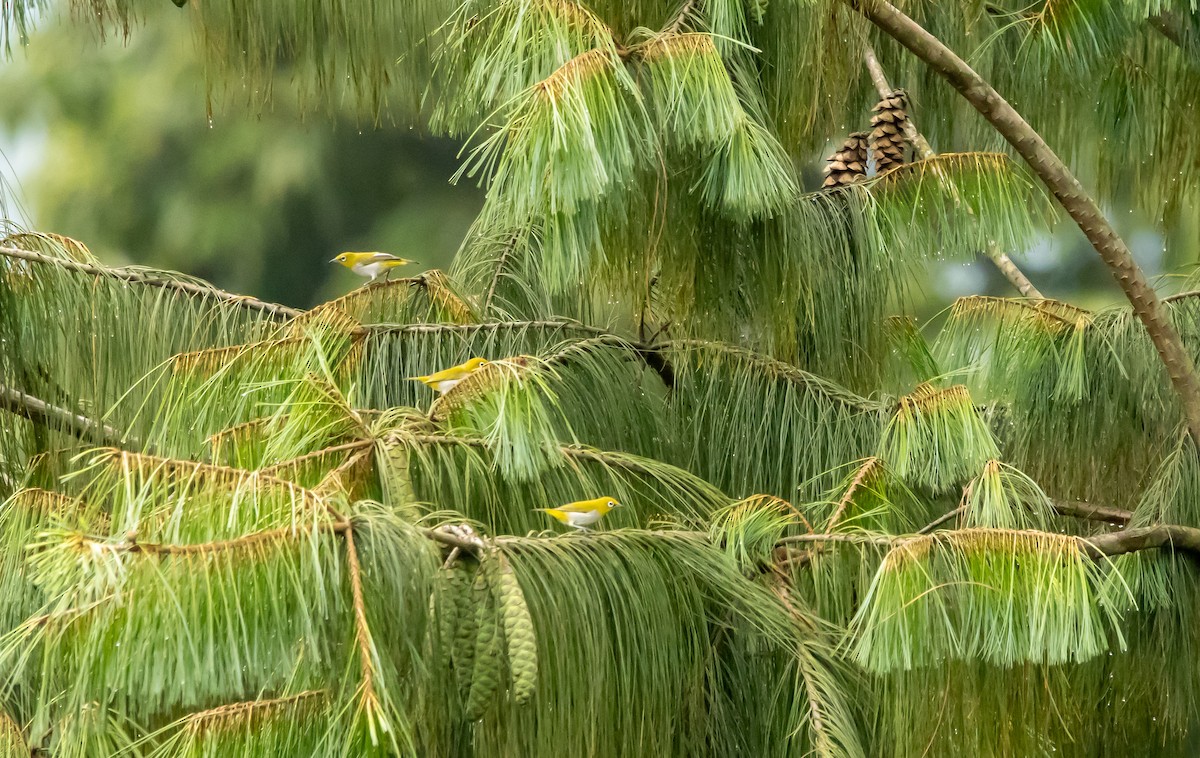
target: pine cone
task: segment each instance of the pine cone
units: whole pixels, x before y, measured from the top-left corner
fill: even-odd
[[[454,645],[452,652],[456,679],[464,702],[469,696],[473,677],[476,642],[479,623],[479,606],[491,596],[484,573],[475,569],[473,575],[471,569],[464,566],[465,575],[463,580],[455,579],[456,583],[460,581],[471,581],[471,591],[459,591],[456,595],[457,608],[456,615],[457,626],[455,630]]]
[[[907,139],[904,134],[904,126],[907,119],[908,98],[904,90],[895,90],[892,94],[878,102],[872,109],[870,143],[876,166],[876,171],[880,173],[906,162]]]
[[[465,707],[465,714],[469,721],[479,720],[500,688],[503,671],[504,638],[496,602],[494,579],[495,568],[489,560],[480,567],[475,587],[476,609],[476,634],[470,690]]]
[[[436,649],[441,663],[447,662],[458,643],[457,638],[460,628],[466,621],[466,613],[473,613],[470,603],[472,577],[462,561],[457,561],[454,565],[439,572],[435,586],[430,598],[430,606],[437,623]]]
[[[864,131],[851,133],[839,149],[827,160],[827,164],[823,171],[826,175],[822,187],[829,188],[850,184],[865,177],[868,159],[868,133]]]
[[[534,694],[538,672],[538,664],[535,632],[529,610],[517,578],[507,560],[502,555],[498,582],[499,598],[511,675],[513,697],[518,704],[525,704]]]

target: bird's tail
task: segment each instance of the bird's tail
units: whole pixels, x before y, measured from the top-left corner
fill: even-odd
[[[409,381],[419,381],[425,383],[427,383],[431,376],[425,375],[427,376],[417,376],[408,378]]]

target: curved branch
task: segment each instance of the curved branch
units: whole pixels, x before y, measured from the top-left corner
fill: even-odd
[[[370,702],[378,701],[374,683],[375,671],[373,650],[374,645],[366,617],[360,562],[352,528],[347,528],[342,532],[346,547],[355,626],[355,637],[359,656],[361,683],[364,698]]]
[[[486,317],[490,309],[499,281],[503,274],[503,270],[513,252],[520,237],[521,231],[514,231],[503,245],[503,251],[491,276],[487,290],[480,309],[482,315]]]
[[[629,350],[638,356],[646,366],[658,374],[667,389],[673,389],[675,377],[674,370],[668,359],[659,351],[640,342],[633,343],[615,335],[605,334],[600,336],[584,339],[570,345],[543,359],[547,363],[567,362],[575,355],[585,352],[593,347],[611,347]]]
[[[1177,293],[1162,298],[1164,303],[1172,303],[1192,298],[1200,297],[1200,290],[1191,290]]]
[[[205,730],[223,722],[240,721],[278,709],[289,708],[326,697],[327,693],[322,690],[308,690],[293,695],[271,699],[247,701],[227,704],[190,714],[183,719],[186,728],[195,731]]]
[[[825,529],[825,533],[831,533],[852,500],[857,490],[863,483],[868,475],[878,467],[882,462],[880,458],[873,456],[866,459],[840,499]]]
[[[767,374],[807,388],[826,397],[832,401],[863,412],[878,412],[889,408],[891,404],[876,399],[863,397],[828,380],[785,362],[740,346],[721,342],[690,339],[680,339],[643,347],[648,351],[660,352],[664,350],[709,349],[742,359],[760,368]]]
[[[300,315],[302,311],[280,304],[267,302],[252,297],[234,294],[212,286],[206,286],[190,282],[162,278],[127,269],[113,268],[70,260],[0,245],[0,255],[31,262],[56,266],[65,270],[74,271],[100,277],[107,277],[152,287],[175,290],[216,300],[263,312],[273,316],[291,318]]]
[[[1023,297],[1041,299],[1045,297],[1011,259],[1008,255],[1001,250],[998,244],[993,241],[989,241],[983,254],[990,259],[996,267],[1020,293]]]
[[[1051,500],[1052,507],[1058,514],[1087,520],[1104,522],[1120,526],[1128,524],[1133,515],[1131,511],[1109,506],[1099,505],[1078,501]]]
[[[1192,438],[1200,444],[1200,379],[1176,329],[1167,317],[1158,296],[1135,261],[1130,250],[1077,179],[1045,141],[999,93],[947,46],[886,0],[843,0],[851,7],[914,54],[945,79],[1007,140],[1035,172],[1079,227],[1110,270],[1145,327],[1166,369],[1177,395]]]
[[[34,423],[53,430],[65,431],[84,441],[95,443],[102,446],[127,448],[140,446],[137,441],[127,437],[111,426],[49,403],[38,398],[15,389],[0,385],[0,408],[21,416]]]
[[[1200,529],[1178,525],[1157,525],[1132,528],[1107,534],[1085,537],[1074,537],[1083,551],[1093,558],[1113,557],[1129,553],[1162,548],[1190,553],[1200,557]],[[976,529],[957,530],[932,534],[905,535],[897,536],[853,533],[835,534],[809,534],[784,537],[776,543],[778,549],[794,544],[837,543],[863,545],[893,548],[918,541],[932,539],[939,535],[951,535],[969,533],[1008,532],[1012,530]],[[1022,531],[1026,535],[1041,535],[1065,540],[1065,535],[1046,532]],[[791,559],[791,563],[807,563],[812,551],[807,552]]]
[[[688,21],[689,17],[694,11],[697,4],[697,0],[686,0],[673,17],[663,29],[661,33],[668,35],[680,33],[680,31]]]
[[[611,334],[603,329],[567,319],[545,319],[541,320],[506,321],[491,321],[467,324],[429,323],[397,324],[376,324],[357,328],[354,334],[383,333],[419,333],[430,334],[454,332],[478,332],[526,329],[536,329],[573,331],[592,336],[606,336]]]
[[[947,522],[952,520],[965,513],[967,509],[967,505],[961,505],[935,519],[917,531],[917,534],[929,534],[935,531],[938,527]]]
[[[1191,553],[1200,557],[1200,529],[1177,525],[1158,525],[1146,527],[1137,527],[1093,537],[1080,538],[1080,542],[1092,557],[1112,557],[1144,550],[1163,548]]]

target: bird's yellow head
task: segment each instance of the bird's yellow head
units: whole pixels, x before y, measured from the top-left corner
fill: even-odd
[[[337,263],[346,267],[352,267],[359,259],[362,254],[359,253],[343,252],[331,260],[330,262]]]
[[[463,364],[463,369],[467,371],[474,371],[489,364],[487,360],[479,357],[475,357],[470,359]]]
[[[596,509],[602,513],[606,513],[614,508],[621,507],[621,505],[614,497],[609,496],[599,498],[595,501]]]

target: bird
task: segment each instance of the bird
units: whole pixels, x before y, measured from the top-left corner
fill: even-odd
[[[595,523],[614,508],[621,507],[620,503],[610,495],[589,500],[570,503],[554,508],[535,509],[547,514],[565,525],[584,531],[590,531],[586,528]]]
[[[451,389],[479,369],[489,364],[488,360],[478,357],[474,357],[463,363],[425,376],[410,377],[411,381],[419,381],[436,390],[440,395],[444,395]]]
[[[369,277],[373,283],[380,275],[386,272],[389,277],[391,269],[416,263],[410,260],[386,253],[378,252],[344,252],[329,261],[333,263],[338,263],[361,276]]]

